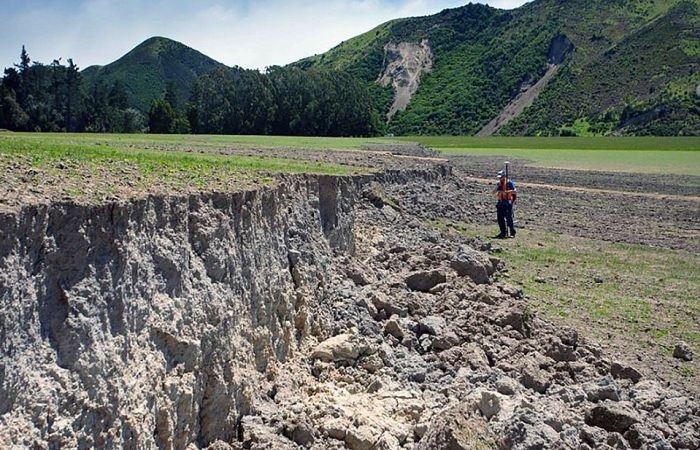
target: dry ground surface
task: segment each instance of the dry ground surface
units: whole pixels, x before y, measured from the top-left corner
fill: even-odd
[[[527,161],[513,161],[510,168],[520,192],[516,212],[518,238],[494,242],[500,255],[508,262],[510,279],[523,287],[534,308],[554,321],[578,328],[583,335],[598,341],[615,356],[643,367],[648,375],[674,385],[682,385],[697,396],[700,392],[700,367],[697,356],[693,362],[680,361],[672,356],[675,345],[680,340],[687,342],[697,354],[700,350],[700,238],[700,177],[551,169],[529,166]],[[450,157],[455,167],[454,181],[438,187],[426,187],[425,192],[396,192],[391,194],[404,198],[407,205],[439,229],[487,239],[497,234],[494,200],[490,193],[495,182],[494,174],[502,166],[502,159],[485,156]]]
[[[700,394],[700,358],[685,363],[671,357],[675,342],[683,339],[700,355],[700,257],[700,176],[688,176],[553,169],[532,166],[525,160],[512,160],[511,171],[520,191],[516,214],[519,238],[498,242],[497,249],[509,263],[508,277],[525,288],[534,308],[555,321],[579,328],[583,334],[599,341],[619,358],[642,365],[647,373],[668,382],[682,384],[695,395]],[[153,143],[145,150],[177,155],[175,162],[160,156],[157,161],[106,159],[95,160],[75,159],[64,155],[42,158],[27,154],[14,155],[0,154],[0,209],[11,210],[23,204],[56,201],[104,202],[151,194],[189,194],[203,190],[242,190],[274,181],[275,173],[290,172],[368,173],[368,168],[389,170],[426,168],[445,159],[431,150],[410,144],[371,144],[362,149],[333,150],[225,145]],[[490,156],[449,156],[455,175],[443,184],[401,187],[388,194],[403,212],[413,214],[441,230],[452,229],[470,237],[488,238],[496,234],[494,201],[490,193],[496,171],[501,168],[502,159]],[[180,163],[182,156],[204,157],[204,163],[195,170]],[[114,141],[110,146],[121,151],[142,150],[142,146]],[[228,167],[208,157],[240,157]]]
[[[319,304],[319,346],[303,349],[266,382],[251,367],[245,410],[239,422],[239,439],[249,448],[294,448],[291,442],[310,448],[438,448],[444,430],[476,430],[472,448],[492,447],[497,437],[502,448],[548,448],[547,443],[565,442],[572,448],[625,447],[635,441],[639,447],[666,439],[676,448],[698,448],[698,407],[685,396],[700,396],[699,262],[700,177],[625,174],[536,168],[517,160],[510,167],[519,186],[518,238],[499,241],[489,238],[496,234],[494,200],[490,192],[502,160],[491,157],[451,157],[453,176],[374,185],[364,191],[356,206],[356,254],[324,253],[300,237],[292,270],[308,289],[321,278],[326,280],[324,303]],[[374,145],[364,150],[304,150],[297,148],[266,149],[223,145],[206,147],[159,144],[157,159],[74,159],[59,151],[48,157],[0,155],[0,212],[27,204],[56,201],[101,203],[166,192],[182,195],[208,190],[231,191],[271,183],[280,172],[364,174],[376,169],[429,169],[442,161],[437,154],[414,145]],[[671,356],[677,341],[685,340],[695,352],[694,361],[682,361]],[[475,259],[485,271],[481,276],[458,272]],[[618,429],[609,417],[618,417],[631,422]],[[654,381],[661,381],[668,389],[659,389]]]

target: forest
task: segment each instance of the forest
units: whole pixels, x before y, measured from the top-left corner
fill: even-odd
[[[147,112],[130,106],[125,84],[120,82],[84,84],[78,67],[70,58],[65,65],[58,59],[47,65],[32,60],[23,46],[18,65],[5,69],[0,88],[0,129],[19,131],[136,133],[260,134],[314,136],[366,136],[378,134],[382,124],[378,114],[373,110],[367,86],[349,74],[337,71],[307,70],[291,67],[270,67],[264,73],[240,68],[219,67],[198,77],[189,98],[179,98],[171,82],[161,96],[153,99]]]

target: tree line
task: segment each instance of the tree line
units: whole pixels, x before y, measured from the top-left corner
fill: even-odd
[[[0,128],[19,131],[92,132],[130,133],[137,132],[166,133],[307,135],[312,136],[364,136],[377,134],[383,125],[380,115],[373,111],[368,86],[347,73],[290,67],[270,67],[263,73],[253,70],[220,67],[198,78],[188,99],[178,99],[173,83],[168,83],[162,96],[153,100],[148,111],[140,111],[130,106],[126,85],[118,80],[111,83],[99,82],[86,86],[77,67],[70,58],[65,66],[59,59],[48,65],[31,61],[23,46],[19,64],[5,70],[0,87]]]

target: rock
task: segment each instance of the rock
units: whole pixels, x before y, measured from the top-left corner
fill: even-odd
[[[450,263],[450,267],[461,277],[468,276],[477,284],[487,284],[489,281],[489,277],[494,271],[494,267],[488,255],[463,245],[453,257]]]
[[[619,362],[613,362],[611,366],[610,372],[613,377],[617,379],[628,379],[634,383],[638,383],[641,379],[642,375],[639,371],[629,366],[624,365]]]
[[[406,277],[405,281],[409,289],[422,292],[429,292],[434,287],[439,284],[446,282],[447,279],[445,274],[439,270],[433,270],[429,271],[421,271],[415,272]]]
[[[408,314],[408,309],[389,297],[381,291],[374,291],[369,294],[369,298],[373,305],[380,311],[382,310],[386,312],[387,318],[397,314],[400,317],[406,317]]]
[[[348,430],[349,423],[346,419],[338,418],[332,418],[323,422],[321,429],[323,432],[327,433],[329,437],[335,439],[344,441],[346,436],[347,428]]]
[[[527,409],[510,418],[503,429],[499,434],[501,448],[518,449],[543,449],[556,448],[554,444],[560,441],[559,433],[551,427],[543,422],[534,411]]]
[[[591,409],[586,413],[585,420],[586,424],[604,429],[610,432],[615,432],[623,434],[634,424],[640,422],[640,416],[627,404],[606,402]]]
[[[374,276],[370,275],[370,270],[366,267],[357,263],[351,265],[345,269],[346,276],[353,281],[356,285],[361,286],[365,286],[373,283],[373,277]]]
[[[656,381],[650,380],[643,380],[638,382],[630,392],[630,397],[637,407],[646,411],[651,411],[660,407],[661,403],[667,396],[667,394]]]
[[[497,448],[494,437],[483,420],[469,419],[461,407],[457,406],[434,417],[423,437],[413,449],[418,450],[433,450],[438,449],[461,450],[489,450]]]
[[[672,448],[677,449],[700,449],[700,434],[698,431],[700,426],[696,420],[695,423],[683,428],[673,435],[668,437]]]
[[[501,408],[501,398],[499,394],[493,392],[487,391],[483,391],[478,405],[479,409],[485,417],[489,420],[500,412]]]
[[[534,366],[528,366],[523,371],[520,378],[520,383],[525,387],[541,394],[545,393],[550,384],[549,375],[544,371]]]
[[[579,432],[576,428],[566,425],[565,425],[559,433],[559,437],[566,447],[564,448],[578,449],[580,444],[579,436]]]
[[[315,440],[314,435],[314,431],[313,426],[309,423],[307,419],[303,419],[296,423],[285,433],[291,440],[300,445],[304,447],[311,446]]]
[[[598,448],[605,444],[608,434],[605,430],[599,427],[595,426],[585,425],[579,425],[579,436],[582,441],[588,445],[593,448]]]
[[[665,421],[670,424],[682,424],[686,423],[692,419],[694,415],[693,408],[688,398],[680,396],[666,398],[662,402],[660,408],[664,413]]]
[[[255,416],[243,416],[241,420],[240,426],[243,444],[245,448],[251,448],[253,445],[256,448],[285,448],[294,447],[294,442],[281,435],[278,430],[264,424],[261,417]]]
[[[375,373],[384,367],[384,363],[382,359],[379,355],[375,353],[366,357],[361,360],[360,367],[366,370],[370,373]]]
[[[567,345],[555,338],[550,344],[545,354],[556,361],[563,362],[571,362],[577,360],[576,348],[573,346]]]
[[[447,350],[459,344],[460,340],[456,333],[450,331],[441,336],[439,336],[433,340],[432,345],[433,349],[437,351],[442,351]]]
[[[664,442],[669,449],[671,448],[669,443],[665,441],[663,434],[645,425],[639,423],[631,426],[624,435],[630,446],[635,449],[647,448],[651,448],[652,444],[656,444],[656,448],[661,448]]]
[[[366,425],[362,425],[358,427],[352,427],[348,429],[345,438],[345,442],[348,448],[352,450],[371,450],[380,437],[380,432],[372,427]]]
[[[400,340],[405,336],[404,330],[400,327],[398,320],[393,317],[389,320],[388,320],[384,327],[384,333],[388,334],[395,337]]]
[[[443,334],[446,327],[446,321],[444,318],[437,316],[428,316],[419,320],[418,321],[418,334],[428,334],[434,336],[438,336]]]
[[[585,392],[589,401],[596,402],[606,400],[621,401],[620,389],[610,375],[596,381],[590,382],[583,385],[583,389]]]
[[[514,395],[518,389],[518,385],[517,381],[512,378],[508,377],[500,378],[496,383],[496,388],[499,393],[506,395]]]
[[[355,342],[353,336],[349,334],[340,334],[324,341],[317,346],[312,353],[311,358],[329,362],[344,360],[353,361],[357,359],[361,353],[362,347]]]
[[[528,328],[526,323],[526,319],[522,309],[516,307],[508,310],[496,317],[495,321],[499,326],[504,327],[509,326],[521,333],[524,336],[528,336],[526,335],[530,333],[525,329]]]
[[[616,432],[612,432],[614,433],[610,433],[607,439],[607,444],[611,447],[616,450],[629,450],[630,448],[629,444],[621,434]]]
[[[578,386],[568,386],[566,387],[561,387],[560,389],[554,390],[553,394],[557,396],[566,403],[579,404],[587,399],[587,394]]]
[[[408,377],[410,381],[418,383],[424,383],[427,375],[427,371],[423,369],[419,369],[410,373]]]
[[[558,334],[559,338],[564,345],[570,346],[576,348],[578,347],[578,334],[576,330],[572,328],[561,328]]]
[[[692,361],[694,356],[692,348],[686,343],[681,341],[677,343],[674,349],[673,353],[673,357],[679,359],[686,361]]]
[[[372,450],[401,450],[401,445],[398,438],[387,432],[385,432],[376,443]]]

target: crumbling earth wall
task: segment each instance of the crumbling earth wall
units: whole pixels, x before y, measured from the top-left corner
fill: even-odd
[[[182,448],[191,443],[205,445],[218,439],[235,440],[240,417],[248,413],[258,391],[257,380],[274,374],[276,366],[294,355],[306,336],[324,326],[312,309],[324,298],[325,261],[333,249],[352,251],[352,204],[357,180],[352,178],[289,176],[275,186],[232,194],[214,193],[171,198],[151,197],[118,204],[87,206],[68,203],[32,206],[0,218],[0,441],[5,445],[59,448],[149,448]],[[302,261],[306,262],[303,273],[295,268]]]
[[[0,218],[0,448],[151,448],[280,449],[295,448],[372,450],[451,448],[696,448],[700,445],[699,406],[683,394],[645,379],[632,367],[607,360],[596,345],[580,341],[575,330],[562,329],[533,317],[518,289],[493,279],[505,262],[488,254],[489,244],[435,232],[408,210],[416,191],[437,191],[450,175],[449,167],[438,165],[429,170],[395,171],[355,178],[286,176],[276,186],[232,194],[213,193],[171,198],[154,197],[100,206],[61,204],[29,206]],[[390,184],[397,198],[392,201],[382,189]]]

